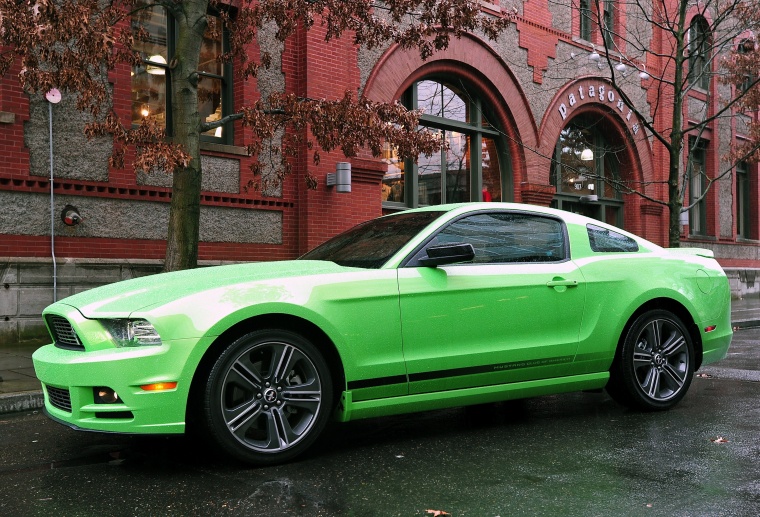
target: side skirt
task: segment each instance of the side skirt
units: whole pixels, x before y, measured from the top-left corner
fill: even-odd
[[[353,402],[352,391],[344,391],[335,415],[337,420],[343,422],[360,419],[470,405],[497,402],[507,400],[586,390],[601,389],[608,383],[609,371],[597,373],[488,386],[460,389],[441,392],[427,393]]]

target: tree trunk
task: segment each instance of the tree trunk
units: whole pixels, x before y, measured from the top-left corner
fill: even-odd
[[[689,2],[681,0],[678,5],[679,12],[675,35],[675,51],[673,56],[674,68],[674,83],[673,102],[671,118],[671,130],[669,139],[668,152],[669,161],[668,168],[668,206],[670,211],[669,216],[669,247],[680,248],[680,239],[681,227],[680,218],[683,201],[681,197],[680,178],[684,134],[683,129],[683,110],[687,97],[681,89],[684,78],[685,53],[687,42],[687,32],[686,15]]]
[[[669,170],[668,191],[669,225],[669,229],[668,246],[674,248],[680,247],[680,242],[681,224],[680,220],[681,210],[683,205],[680,197],[679,188],[679,181],[680,171],[679,167],[680,145],[678,150],[671,149],[670,156]]]
[[[179,3],[169,2],[164,3],[176,21],[177,32],[176,49],[171,71],[171,104],[172,120],[171,137],[172,141],[183,146],[191,158],[190,165],[174,170],[173,183],[164,271],[170,271],[193,268],[197,266],[200,222],[200,202],[202,173],[200,155],[200,115],[198,109],[197,74],[200,51],[207,22],[208,0],[191,0]]]

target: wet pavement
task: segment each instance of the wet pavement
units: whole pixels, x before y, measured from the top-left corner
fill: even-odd
[[[417,516],[448,515],[453,517],[536,516],[711,516],[756,517],[760,512],[760,481],[758,463],[760,452],[760,383],[748,378],[760,372],[760,329],[738,330],[727,358],[700,371],[682,402],[668,412],[644,413],[627,410],[602,393],[578,393],[534,398],[521,401],[352,422],[330,428],[311,454],[299,461],[270,468],[250,468],[220,458],[204,444],[185,438],[142,438],[71,431],[34,411],[0,415],[0,514],[19,516],[58,515],[75,516],[189,515],[296,516]]]

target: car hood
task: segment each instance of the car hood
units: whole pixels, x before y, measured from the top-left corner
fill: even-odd
[[[83,316],[88,318],[105,317],[124,317],[128,314],[206,291],[236,284],[278,279],[356,271],[356,269],[340,266],[332,262],[299,260],[274,262],[251,263],[201,268],[176,272],[158,274],[120,282],[96,288],[66,298],[57,303],[76,307]]]

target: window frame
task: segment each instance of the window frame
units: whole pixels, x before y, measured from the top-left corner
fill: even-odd
[[[689,54],[687,79],[689,84],[706,91],[709,90],[712,72],[709,48],[711,38],[708,21],[701,16],[696,16],[692,21],[687,32],[688,36],[688,50]]]
[[[467,243],[472,244],[476,254],[474,261],[451,264],[452,267],[463,266],[487,266],[499,265],[503,266],[518,265],[548,265],[566,262],[570,259],[570,253],[569,236],[566,223],[563,219],[551,215],[519,210],[481,210],[464,214],[446,223],[414,250],[400,266],[404,268],[415,267],[425,267],[418,261],[427,256],[426,249],[431,246],[459,243]],[[561,247],[562,254],[553,260],[529,260],[519,261],[515,260],[491,261],[477,262],[479,247],[467,240],[459,240],[455,239],[449,242],[437,242],[438,237],[447,230],[467,219],[483,216],[504,217],[521,217],[549,221],[557,224],[559,232],[557,238]],[[493,242],[501,241],[500,236],[492,237]],[[487,228],[487,225],[476,225],[480,228]]]
[[[607,141],[602,131],[593,125],[588,116],[580,115],[573,118],[563,127],[562,132],[572,124],[592,132],[590,146],[594,154],[594,175],[599,176],[598,171],[603,171],[603,177],[594,178],[594,191],[597,196],[597,201],[585,203],[580,199],[585,195],[568,193],[562,190],[562,158],[561,138],[556,139],[555,152],[551,163],[552,171],[550,172],[551,182],[556,188],[556,192],[551,204],[552,207],[589,216],[606,223],[622,228],[624,224],[624,203],[622,193],[616,189],[614,198],[605,196],[605,179],[610,173],[613,179],[619,178],[620,168],[611,160],[606,161],[605,153],[598,150],[607,148]]]
[[[751,215],[752,211],[751,200],[751,195],[750,166],[746,161],[737,162],[735,169],[736,175],[736,225],[737,237],[744,239],[751,239],[753,230]]]
[[[170,65],[176,54],[176,44],[177,40],[176,21],[169,10],[157,4],[146,4],[146,7],[156,7],[164,10],[166,22],[166,45],[167,63],[156,62],[143,58],[140,64],[146,68],[150,66],[164,68],[165,88],[164,96],[165,100],[165,132],[168,138],[173,136],[173,113],[171,108],[173,100],[172,93],[172,77]],[[220,91],[221,99],[221,118],[231,114],[234,108],[233,91],[233,65],[229,61],[222,63],[222,75],[214,74],[198,70],[198,76],[220,81],[221,85]],[[227,145],[233,145],[233,123],[227,123],[222,126],[222,135],[218,137],[213,135],[201,133],[200,142]],[[221,37],[222,43],[222,54],[229,51],[229,29],[222,21],[218,9],[209,8],[207,15],[218,18],[223,27]],[[133,92],[134,83],[132,79],[129,91]]]
[[[704,195],[706,187],[706,172],[708,143],[703,139],[698,139],[691,137],[689,141],[689,173],[688,177],[689,185],[689,205],[693,205],[689,212],[689,234],[695,236],[707,236],[707,196]],[[698,164],[701,168],[699,176],[695,176],[695,168]],[[694,204],[696,199],[702,195],[702,199]]]
[[[615,49],[615,13],[616,5],[614,0],[603,0],[602,11],[602,36],[608,49]]]
[[[460,96],[466,103],[471,120],[466,122],[428,114],[423,114],[418,121],[420,126],[436,130],[457,132],[465,135],[468,139],[469,171],[469,190],[468,201],[482,201],[483,179],[482,154],[483,138],[491,138],[495,144],[498,160],[498,170],[501,187],[502,201],[511,201],[513,195],[511,161],[509,157],[509,150],[504,133],[494,125],[487,127],[483,127],[483,115],[491,123],[494,119],[490,109],[483,102],[478,94],[474,93],[464,85],[454,86],[456,79],[445,75],[434,74],[418,79],[402,94],[401,101],[408,109],[418,109],[419,104],[418,93],[418,85],[428,80],[452,89],[455,93],[461,90],[466,95]],[[419,165],[415,159],[402,159],[404,170],[404,192],[402,201],[382,201],[383,210],[400,210],[455,202],[447,198],[446,152],[443,148],[440,152],[441,174],[441,201],[436,204],[420,204]]]
[[[588,41],[591,41],[591,36],[592,32],[591,28],[592,24],[591,7],[591,0],[579,0],[578,8],[579,18],[578,38]]]
[[[736,52],[741,55],[745,55],[756,50],[754,41],[749,38],[743,38],[739,43],[736,48]],[[741,93],[745,93],[750,87],[753,81],[751,74],[745,74],[741,83],[737,84],[737,88]]]

